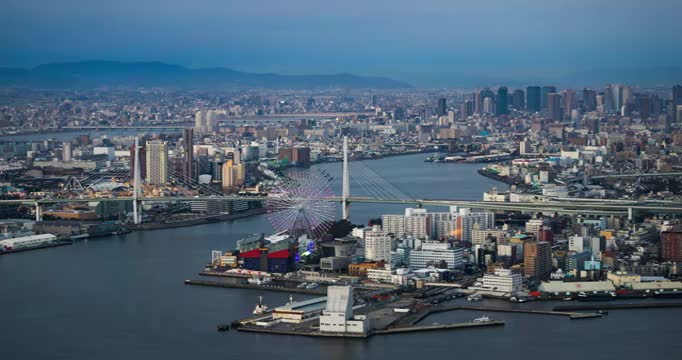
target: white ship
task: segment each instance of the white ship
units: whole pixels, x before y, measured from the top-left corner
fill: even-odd
[[[262,296],[260,296],[259,295],[257,304],[254,310],[253,309],[253,314],[256,315],[265,313],[268,307],[262,303]]]
[[[474,319],[473,322],[478,323],[483,323],[492,321],[491,319],[484,315],[484,316]]]

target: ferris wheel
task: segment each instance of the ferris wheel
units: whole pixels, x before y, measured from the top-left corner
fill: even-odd
[[[268,194],[267,207],[268,217],[274,229],[278,232],[287,231],[295,235],[307,234],[314,238],[319,238],[329,230],[335,220],[336,210],[336,204],[332,201],[333,193],[329,185],[329,180],[316,174],[312,171],[291,171],[274,186]]]

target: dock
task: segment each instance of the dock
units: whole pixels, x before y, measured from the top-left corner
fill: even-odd
[[[428,331],[451,330],[455,329],[472,328],[481,327],[502,326],[506,325],[504,321],[492,320],[493,321],[481,322],[470,322],[462,323],[442,324],[419,326],[398,327],[382,330],[375,331],[372,333],[378,335],[393,334],[415,332]]]
[[[610,304],[606,304],[602,303],[598,304],[589,304],[567,305],[554,306],[554,310],[561,311],[574,311],[597,310],[609,310],[632,309],[645,309],[668,308],[682,308],[682,302],[669,303],[659,302],[654,303],[640,303]]]
[[[184,284],[188,285],[203,286],[227,288],[235,288],[256,290],[265,291],[281,292],[301,294],[312,295],[326,295],[326,289],[321,287],[313,289],[284,287],[266,284],[245,284],[238,282],[215,281],[203,280],[185,280]]]

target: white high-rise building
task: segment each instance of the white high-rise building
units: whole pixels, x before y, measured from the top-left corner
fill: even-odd
[[[64,162],[68,162],[72,160],[72,147],[70,142],[64,142],[62,146],[62,159]]]
[[[203,134],[207,133],[206,118],[206,114],[202,111],[197,111],[195,114],[195,132],[198,134]]]
[[[168,149],[166,141],[154,140],[151,141],[147,141],[145,149],[146,149],[146,181],[148,184],[157,185],[166,184],[168,177]]]
[[[369,261],[383,261],[390,262],[391,258],[391,252],[393,249],[393,238],[383,231],[381,229],[378,225],[374,225],[371,231],[365,231],[365,259]]]

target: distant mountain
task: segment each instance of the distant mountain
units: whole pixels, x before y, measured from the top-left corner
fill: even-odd
[[[412,88],[410,84],[382,77],[370,77],[347,74],[313,75],[283,75],[268,73],[248,73],[225,68],[210,68],[192,69],[177,65],[155,62],[84,61],[80,62],[50,63],[41,65],[29,70],[17,68],[0,68],[0,86],[36,87],[45,88],[84,88],[107,87],[158,87],[214,89],[219,88],[288,88],[293,89],[316,88],[375,88],[379,89],[400,88]]]

